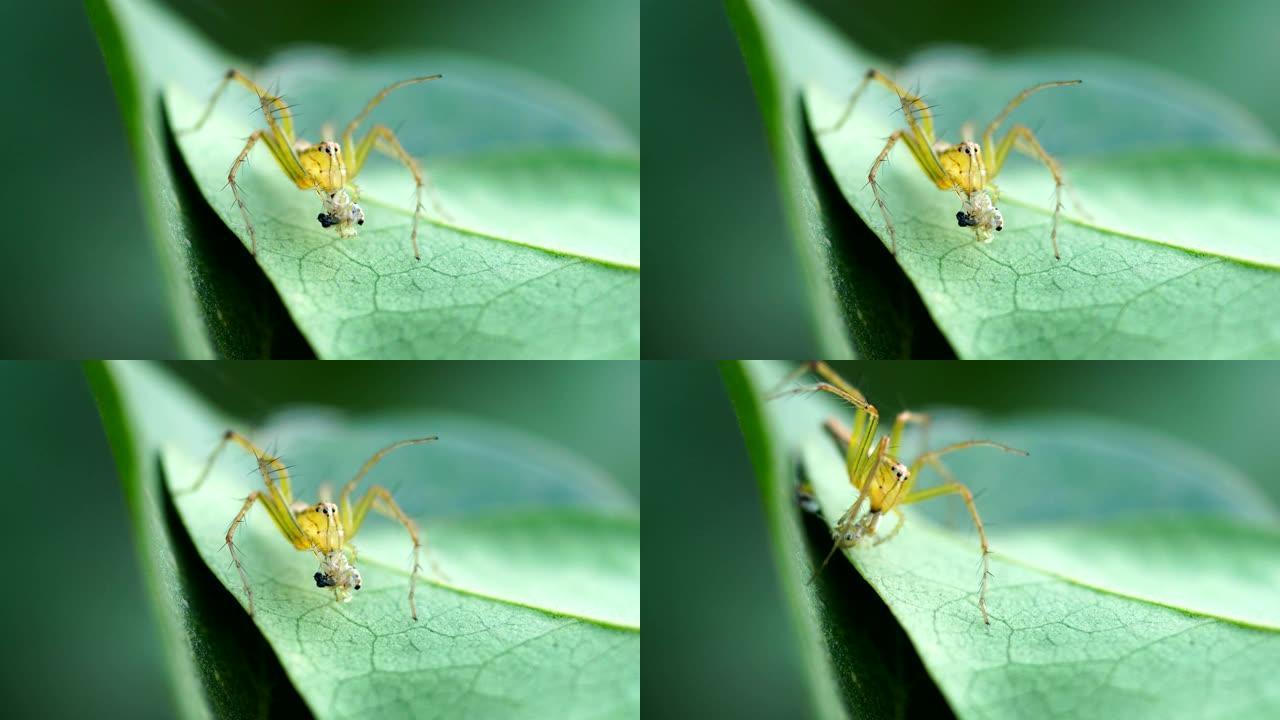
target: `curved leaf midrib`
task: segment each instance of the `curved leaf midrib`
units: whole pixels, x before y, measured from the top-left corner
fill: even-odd
[[[641,626],[615,622],[577,612],[543,606],[503,596],[491,594],[437,580],[423,575],[419,575],[419,582],[437,587],[463,595],[480,598],[542,612],[555,617],[571,617],[597,626],[639,633]],[[400,567],[380,560],[363,552],[360,557],[361,565],[372,565],[382,570],[408,578],[411,574]],[[305,585],[292,585],[301,589],[311,589]]]
[[[1055,579],[1094,591],[1172,609],[1190,615],[1218,620],[1244,627],[1280,633],[1280,625],[1265,624],[1199,609],[1185,607],[1170,601],[1119,590],[1083,580],[1066,573],[1046,568],[1038,564],[998,550],[993,546],[991,555],[1000,559]],[[953,544],[962,545],[967,549],[971,549],[972,543],[966,542],[955,534],[939,527],[916,514],[912,524],[921,526],[939,538]],[[993,583],[992,589],[999,589]]]
[[[625,150],[609,149],[598,149],[576,145],[549,145],[540,146],[522,146],[512,149],[490,150],[433,157],[427,161],[426,167],[459,166],[475,163],[484,164],[516,159],[544,159],[562,157],[600,162],[622,168],[640,170],[641,158],[637,153]],[[624,263],[581,253],[546,247],[534,243],[495,234],[438,219],[424,213],[419,216],[429,224],[480,238],[543,251],[553,255],[579,258],[602,266],[640,271],[640,263]],[[413,211],[370,194],[364,193],[361,201],[410,217],[414,215]]]
[[[419,215],[427,224],[482,239],[535,250],[556,256],[576,258],[597,265],[639,272],[641,266],[615,262],[605,259],[558,249],[549,248],[529,242],[500,236],[458,225],[452,224],[423,214]],[[363,203],[376,206],[410,218],[414,217],[414,212],[366,194],[360,198]],[[305,229],[293,223],[285,223],[301,230]],[[341,238],[334,238],[335,243]],[[312,230],[308,226],[305,230]]]
[[[1090,230],[1102,234],[1139,241],[1148,244],[1180,251],[1192,256],[1214,258],[1242,266],[1268,270],[1280,270],[1280,264],[1272,264],[1238,257],[1215,251],[1186,247],[1163,240],[1103,226],[1081,219],[1077,216],[1069,214],[1064,211],[1060,218],[1061,222]],[[1037,204],[1031,203],[1008,194],[1002,194],[1000,202],[1007,202],[1051,218],[1053,212]]]

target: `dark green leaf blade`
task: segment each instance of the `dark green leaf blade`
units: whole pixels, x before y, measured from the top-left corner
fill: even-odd
[[[799,96],[806,72],[830,73],[849,50],[831,30],[791,4],[752,0],[726,0],[727,12],[736,32],[759,103],[782,185],[783,199],[792,230],[792,241],[800,258],[812,314],[806,320],[815,327],[823,356],[849,357],[855,354],[897,356],[898,348],[888,339],[868,330],[865,322],[857,322],[846,313],[842,316],[840,304],[852,309],[866,302],[878,309],[882,303],[883,290],[849,283],[838,287],[849,296],[839,297],[833,271],[840,264],[832,245],[838,241],[829,207],[825,207],[817,194],[815,172],[806,155],[807,139]]]

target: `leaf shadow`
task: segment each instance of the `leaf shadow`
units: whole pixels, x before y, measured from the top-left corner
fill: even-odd
[[[816,142],[806,105],[802,101],[806,160],[812,169],[813,186],[825,225],[831,230],[830,272],[852,342],[865,359],[956,359],[955,353],[925,308],[919,294],[881,240],[858,216],[842,193]]]
[[[195,667],[206,693],[206,701],[216,717],[276,717],[309,718],[312,713],[284,672],[279,661],[265,639],[249,619],[244,609],[207,568],[178,514],[164,474],[163,461],[156,457],[159,490],[163,498],[163,521],[174,552],[178,591],[185,600],[182,618],[188,641],[195,657]]]
[[[316,355],[288,313],[278,293],[251,255],[206,202],[180,152],[166,104],[160,102],[162,118],[165,129],[165,151],[171,166],[177,205],[183,209],[190,242],[188,270],[192,275],[204,322],[215,350],[224,358],[235,359],[271,358],[288,359],[315,359]]]
[[[910,640],[883,600],[857,570],[841,556],[835,556],[813,583],[811,593],[821,631],[850,718],[947,718],[955,715],[924,667]],[[802,511],[809,567],[818,568],[832,546],[831,532],[822,518]],[[797,471],[801,472],[802,464],[797,460]]]

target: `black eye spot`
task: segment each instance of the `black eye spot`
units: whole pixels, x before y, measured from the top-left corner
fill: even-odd
[[[1004,226],[1000,225],[996,227],[997,232],[1002,231],[1003,227]]]
[[[338,224],[338,220],[331,215],[324,213],[320,213],[317,217],[318,222],[325,228]]]
[[[957,211],[956,216],[959,228],[974,225],[974,223],[970,217],[963,211]]]
[[[361,585],[360,584],[356,584],[354,587],[355,590],[359,590],[361,589]]]
[[[364,219],[359,219],[357,222],[357,224],[362,226],[364,223],[365,222]]]

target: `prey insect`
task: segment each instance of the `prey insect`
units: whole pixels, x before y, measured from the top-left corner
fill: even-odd
[[[421,531],[396,503],[388,489],[379,485],[371,486],[362,497],[353,503],[351,497],[359,483],[384,456],[399,448],[433,442],[437,437],[431,436],[400,441],[381,449],[366,461],[352,479],[340,490],[338,503],[332,503],[327,486],[320,489],[321,501],[313,504],[294,500],[288,470],[278,457],[266,453],[241,434],[228,429],[211,455],[199,477],[183,494],[196,491],[205,481],[218,457],[229,442],[235,443],[254,456],[267,490],[256,490],[250,493],[227,529],[225,541],[244,588],[250,615],[254,613],[254,597],[248,577],[234,542],[235,534],[255,502],[260,502],[281,534],[298,550],[312,552],[321,565],[313,577],[318,588],[331,588],[337,602],[347,602],[362,586],[361,574],[355,566],[356,550],[352,542],[361,528],[370,510],[377,510],[395,519],[405,527],[413,544],[409,594],[409,604],[412,617],[417,620],[415,593],[417,577],[420,570]],[[432,566],[437,575],[443,575],[433,561]]]
[[[372,150],[377,149],[402,163],[411,173],[415,182],[416,204],[412,223],[411,240],[415,259],[421,259],[418,243],[419,215],[423,214],[422,192],[427,187],[436,212],[448,217],[417,161],[406,151],[393,131],[385,125],[376,124],[357,142],[354,133],[371,111],[392,92],[405,86],[440,79],[441,75],[417,77],[394,83],[380,91],[343,130],[341,143],[337,142],[331,125],[324,125],[321,142],[313,144],[296,136],[291,108],[280,95],[270,93],[238,70],[229,69],[197,123],[185,132],[196,132],[202,128],[228,84],[234,81],[256,94],[269,128],[252,132],[228,173],[228,182],[251,239],[252,251],[256,256],[256,233],[236,178],[254,146],[261,140],[284,174],[301,190],[314,190],[323,206],[316,219],[324,229],[332,228],[343,238],[357,236],[357,227],[365,224],[365,213],[358,203],[359,193],[354,183]]]
[[[975,142],[972,125],[968,122],[961,128],[962,141],[956,144],[940,141],[935,134],[931,109],[918,94],[910,93],[880,71],[870,68],[855,89],[835,125],[819,132],[832,132],[841,128],[850,116],[857,101],[871,81],[878,82],[897,95],[909,129],[893,131],[868,172],[868,181],[892,242],[892,252],[896,255],[896,232],[876,175],[899,140],[905,144],[921,169],[939,190],[953,190],[963,204],[955,216],[959,227],[971,227],[977,241],[985,243],[992,241],[993,233],[1004,230],[1004,219],[996,204],[999,193],[993,182],[1003,168],[1010,151],[1016,148],[1043,163],[1051,173],[1055,184],[1055,205],[1052,217],[1051,238],[1055,259],[1060,259],[1057,236],[1065,182],[1061,166],[1043,147],[1030,128],[1016,123],[996,142],[996,132],[1010,113],[1030,96],[1043,89],[1082,84],[1080,80],[1046,82],[1029,87],[1014,97],[983,131],[981,144]]]
[[[977,530],[981,548],[982,576],[977,603],[985,624],[990,624],[986,601],[989,579],[989,546],[984,527],[970,490],[956,479],[940,460],[948,453],[974,447],[991,447],[1025,457],[1027,452],[989,441],[971,440],[924,452],[908,464],[896,456],[905,428],[909,423],[926,427],[930,420],[927,415],[905,411],[898,414],[889,433],[876,438],[879,421],[878,411],[861,393],[823,362],[810,362],[789,375],[783,384],[788,386],[810,369],[821,378],[821,382],[778,392],[776,396],[822,391],[833,395],[856,408],[852,430],[833,417],[826,420],[825,427],[844,450],[849,481],[859,493],[855,501],[838,519],[832,529],[834,540],[831,550],[811,578],[810,582],[821,573],[837,550],[849,548],[876,534],[881,520],[890,511],[896,515],[897,522],[889,533],[876,539],[871,546],[892,540],[902,529],[906,519],[899,507],[947,495],[958,495],[964,503]],[[926,466],[934,468],[944,480],[943,485],[921,490],[913,490],[918,473]],[[804,485],[797,490],[797,498],[809,512],[818,509],[811,487]]]

